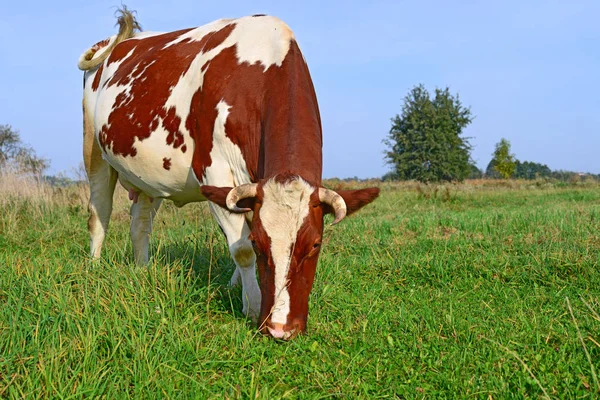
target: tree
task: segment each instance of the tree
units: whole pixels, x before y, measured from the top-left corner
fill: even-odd
[[[552,173],[550,169],[547,165],[533,162],[525,161],[521,162],[517,160],[516,165],[515,172],[513,176],[520,179],[527,179],[531,180],[539,178],[550,177]]]
[[[501,177],[500,173],[498,171],[495,167],[496,166],[494,157],[488,164],[485,171],[485,177],[487,178],[500,179]]]
[[[389,148],[385,155],[386,162],[392,165],[394,174],[398,179],[409,180],[413,179],[423,182],[432,182],[457,180],[461,181],[471,173],[470,156],[471,147],[467,138],[461,136],[463,131],[473,120],[470,108],[462,106],[458,95],[454,96],[450,93],[449,88],[442,89],[436,88],[433,99],[422,84],[414,87],[404,99],[402,114],[392,118],[392,125],[388,138],[383,141]]]
[[[477,167],[475,163],[470,163],[470,169],[468,177],[470,179],[481,179],[483,176],[483,171]]]
[[[507,179],[513,175],[515,171],[517,162],[513,154],[510,153],[510,143],[507,139],[503,138],[496,145],[493,153],[492,154],[493,157],[488,166],[488,170],[491,169],[495,169],[499,173],[502,178]]]
[[[390,171],[388,172],[382,176],[381,180],[385,182],[399,180],[395,172],[396,171]]]
[[[19,172],[40,174],[49,167],[49,161],[36,155],[35,151],[30,147],[24,144],[21,140],[18,130],[13,129],[10,125],[0,125],[0,170],[10,165],[17,168]]]

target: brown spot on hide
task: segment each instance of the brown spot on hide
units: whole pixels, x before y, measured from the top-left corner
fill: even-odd
[[[184,140],[183,135],[179,132],[179,128],[181,120],[176,114],[175,107],[170,107],[167,112],[167,113],[162,122],[164,129],[169,132],[166,139],[166,143],[176,148],[180,147]]]
[[[97,70],[94,77],[91,88],[93,91],[97,91],[99,87],[100,81],[102,75],[104,64],[101,64]]]
[[[223,42],[235,27],[231,24],[214,33],[208,34],[199,41],[184,39],[175,45],[164,48],[165,46],[191,30],[182,30],[139,39],[127,40],[116,46],[107,60],[107,66],[122,60],[118,69],[106,83],[107,87],[118,85],[130,85],[130,90],[117,96],[107,123],[102,127],[99,136],[99,141],[105,150],[109,147],[114,154],[125,156],[136,156],[136,151],[133,145],[136,139],[142,141],[147,138],[157,127],[161,118],[163,128],[168,132],[167,143],[175,148],[181,147],[184,142],[183,134],[179,131],[181,119],[177,116],[173,107],[166,109],[165,104],[173,88],[182,76],[186,74],[193,60],[199,53],[209,51]],[[130,57],[124,58],[131,52]],[[180,110],[181,113],[189,110]]]
[[[171,166],[171,160],[172,159],[164,157],[166,158],[163,158],[163,168],[166,170],[170,170]]]
[[[105,47],[109,44],[110,40],[110,38],[107,38],[103,40],[99,42],[98,42],[92,46],[92,51],[93,49],[94,53],[101,49]]]
[[[110,38],[107,38],[103,40],[94,44],[91,48],[87,53],[85,57],[86,60],[91,60],[97,52],[99,50],[107,46],[110,41]]]

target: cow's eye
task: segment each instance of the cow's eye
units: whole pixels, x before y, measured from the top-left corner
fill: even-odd
[[[313,249],[318,249],[321,245],[321,243],[319,242],[317,242],[313,244]]]

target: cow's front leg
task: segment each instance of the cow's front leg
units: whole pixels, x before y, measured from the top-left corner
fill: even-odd
[[[260,314],[261,295],[256,276],[256,257],[251,243],[248,238],[250,230],[243,215],[231,213],[211,203],[210,204],[210,209],[226,236],[230,252],[236,266],[236,272],[232,275],[235,277],[238,273],[242,284],[242,291],[243,313],[256,322]]]

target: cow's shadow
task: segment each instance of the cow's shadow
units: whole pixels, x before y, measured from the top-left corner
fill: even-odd
[[[172,269],[171,273],[181,274],[177,279],[185,279],[184,285],[193,285],[192,292],[199,309],[206,309],[207,303],[210,302],[210,308],[230,313],[240,318],[244,318],[242,311],[241,286],[230,287],[229,283],[236,266],[231,257],[223,236],[200,232],[197,234],[166,241],[152,247],[153,260],[156,265],[162,265]]]

